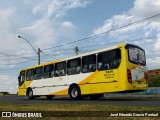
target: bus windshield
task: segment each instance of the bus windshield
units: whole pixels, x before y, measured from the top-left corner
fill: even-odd
[[[146,65],[145,51],[138,47],[134,46],[128,46],[128,50],[129,58],[130,62],[137,64]]]

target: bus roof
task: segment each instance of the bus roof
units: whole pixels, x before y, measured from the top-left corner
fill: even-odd
[[[21,71],[34,68],[36,67],[40,67],[46,65],[52,64],[62,61],[66,61],[71,59],[75,59],[76,58],[85,56],[93,54],[97,54],[97,53],[105,51],[114,49],[122,47],[128,44],[126,43],[121,43],[123,44],[119,44],[115,46],[110,47],[97,50],[85,53],[77,55],[78,56],[74,56],[67,58],[59,60],[56,60],[48,62],[38,65],[33,66],[26,68],[21,69],[20,71]]]

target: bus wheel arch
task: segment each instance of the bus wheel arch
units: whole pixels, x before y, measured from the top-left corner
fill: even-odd
[[[33,91],[31,87],[29,87],[26,92],[26,96],[27,95],[29,99],[34,99]]]
[[[75,99],[81,99],[81,92],[80,87],[76,84],[74,83],[70,85],[69,88],[68,93],[71,99],[77,100]]]

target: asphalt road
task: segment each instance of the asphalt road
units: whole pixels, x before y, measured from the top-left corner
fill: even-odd
[[[148,107],[160,107],[160,98],[146,97],[147,98],[142,97],[138,98],[139,97],[134,98],[124,97],[112,97],[104,98],[97,100],[83,99],[85,100],[72,100],[68,97],[56,97],[51,100],[47,100],[45,97],[39,98],[33,99],[35,100],[30,100],[26,97],[18,96],[0,96],[0,103],[4,103],[19,104],[102,104],[107,105],[124,106],[131,106]]]

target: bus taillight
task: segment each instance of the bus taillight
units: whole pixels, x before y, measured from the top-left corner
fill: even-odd
[[[128,82],[132,84],[132,77],[131,72],[128,68],[127,70]]]

